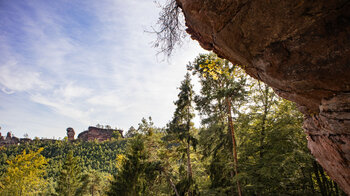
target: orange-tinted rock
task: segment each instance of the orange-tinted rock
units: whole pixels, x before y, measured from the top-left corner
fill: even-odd
[[[67,132],[68,140],[70,141],[74,141],[75,132],[73,128],[69,127],[68,129],[67,127]]]
[[[241,64],[248,74],[255,78],[263,81],[274,88],[275,92],[281,96],[297,103],[300,109],[305,115],[304,127],[309,137],[309,148],[318,161],[332,178],[339,184],[346,193],[350,195],[350,183],[349,179],[350,167],[350,137],[350,93],[350,0],[315,1],[273,0],[268,1],[250,0],[177,0],[185,15],[187,30],[191,37],[199,42],[204,49],[211,50],[234,63]]]
[[[116,137],[116,132],[120,134],[122,137],[122,130],[106,129],[99,128],[90,126],[87,131],[85,131],[81,133],[78,135],[78,139],[80,139],[84,141],[95,141],[93,140],[104,141],[109,140],[114,137]]]

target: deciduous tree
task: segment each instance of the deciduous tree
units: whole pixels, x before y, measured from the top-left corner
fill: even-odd
[[[37,195],[43,192],[46,187],[46,183],[43,177],[44,177],[46,165],[48,163],[47,159],[40,154],[44,150],[41,148],[35,152],[30,150],[28,154],[24,149],[23,153],[7,161],[8,166],[5,173],[1,177],[0,195],[8,196],[9,195],[19,196],[20,195]]]

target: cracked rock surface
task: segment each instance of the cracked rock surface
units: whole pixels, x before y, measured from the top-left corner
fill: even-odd
[[[300,109],[305,115],[304,128],[308,136],[308,146],[314,156],[327,172],[329,176],[337,182],[346,193],[350,195],[350,0],[336,0],[328,1],[324,0],[312,1],[277,0],[177,0],[185,15],[187,32],[207,50],[212,50],[220,56],[243,66],[247,73],[253,77],[263,81],[274,88],[275,92],[279,95],[298,104]]]

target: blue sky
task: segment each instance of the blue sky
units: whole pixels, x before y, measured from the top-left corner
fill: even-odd
[[[3,136],[8,131],[12,131],[16,137],[22,137],[26,133],[31,137],[65,137],[67,127],[73,127],[77,134],[87,129],[88,126],[98,124],[109,125],[127,130],[131,126],[137,126],[142,117],[152,116],[156,126],[164,126],[171,118],[175,108],[172,102],[177,99],[178,87],[186,72],[186,64],[205,51],[200,48],[197,42],[191,40],[185,41],[183,46],[177,49],[169,60],[164,60],[162,55],[157,55],[157,51],[151,44],[156,35],[144,32],[156,24],[159,10],[156,4],[150,0],[102,0],[96,1],[60,0],[56,1],[38,0],[12,0],[10,1],[0,1],[0,120],[1,132]]]

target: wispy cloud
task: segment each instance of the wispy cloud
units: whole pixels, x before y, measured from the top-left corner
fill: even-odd
[[[64,99],[66,101],[70,100],[73,98],[85,97],[90,95],[92,91],[91,89],[79,86],[73,85],[75,84],[71,82],[66,85],[67,86],[61,87],[57,90],[55,90],[54,94],[59,95],[57,96],[61,95]]]
[[[42,81],[41,81],[39,72],[32,71],[22,68],[24,67],[19,67],[15,61],[10,61],[0,67],[0,83],[1,89],[4,93],[9,94],[15,93],[17,91],[29,91],[35,89],[46,89],[50,87]]]
[[[176,99],[177,89],[186,71],[185,64],[194,58],[197,53],[204,51],[194,42],[188,43],[180,50],[176,52],[170,62],[161,62],[156,58],[157,51],[149,45],[156,38],[152,35],[143,31],[155,23],[159,14],[153,1],[135,0],[124,1],[118,0],[86,1],[82,2],[62,1],[48,2],[43,0],[33,2],[19,1],[7,1],[0,9],[0,40],[3,44],[0,47],[0,86],[4,94],[0,94],[0,99],[8,102],[5,110],[0,112],[0,117],[5,115],[10,109],[13,116],[17,111],[23,117],[30,119],[25,126],[30,127],[30,123],[40,119],[44,122],[36,127],[46,131],[51,129],[47,125],[54,118],[61,119],[60,123],[64,122],[71,123],[71,127],[78,127],[104,123],[126,129],[132,125],[136,125],[142,117],[152,116],[158,126],[163,126],[171,118],[174,107],[172,103]],[[29,104],[38,104],[43,107],[31,106],[36,110],[46,110],[52,114],[42,114],[42,118],[32,118],[30,113],[35,111],[25,110],[17,106]],[[21,104],[9,100],[9,94],[17,99]],[[19,127],[12,122],[8,127]],[[58,135],[54,130],[51,135]]]

